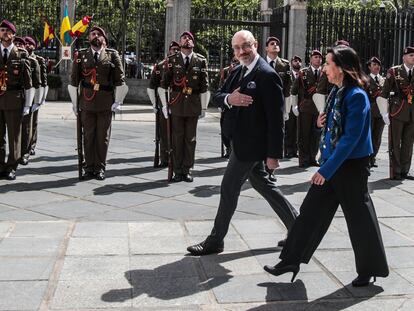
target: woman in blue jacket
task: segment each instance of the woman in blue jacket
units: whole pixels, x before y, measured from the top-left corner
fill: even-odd
[[[335,85],[328,98],[325,112],[318,117],[318,127],[322,129],[320,148],[320,168],[311,178],[311,187],[300,209],[300,214],[296,220],[289,234],[284,248],[280,256],[281,261],[277,265],[263,267],[266,271],[276,276],[289,272],[293,272],[292,283],[299,270],[299,264],[308,263],[329,227],[340,204],[346,220],[355,257],[357,277],[352,283],[353,286],[367,286],[373,276],[387,277],[389,272],[379,226],[374,207],[368,191],[367,182],[369,174],[369,157],[373,150],[371,141],[370,122],[370,102],[364,89],[368,80],[362,70],[359,59],[355,51],[347,46],[341,45],[328,50],[325,69],[329,82]]]

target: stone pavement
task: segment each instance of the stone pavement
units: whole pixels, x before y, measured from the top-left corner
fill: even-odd
[[[360,289],[350,287],[350,281],[356,276],[353,256],[343,215],[339,210],[329,231],[309,265],[303,265],[296,281],[291,285],[289,276],[273,277],[262,270],[263,265],[276,263],[280,250],[274,246],[285,234],[285,229],[266,202],[246,183],[226,241],[224,253],[200,258],[186,255],[186,245],[200,241],[209,233],[218,205],[220,181],[227,162],[220,157],[218,114],[212,109],[199,124],[194,183],[166,184],[166,169],[152,169],[154,124],[151,107],[131,106],[114,121],[107,168],[107,179],[101,182],[94,180],[79,182],[77,178],[75,122],[70,103],[49,103],[41,109],[37,153],[26,167],[19,167],[16,182],[0,180],[0,310],[187,310],[410,310],[414,310],[414,181],[387,181],[387,166],[386,141],[379,155],[380,167],[372,172],[369,185],[380,223],[391,272],[387,279],[379,278],[374,286]],[[309,179],[315,168],[303,170],[297,167],[297,159],[282,162],[277,175],[280,188],[298,209],[309,186]]]

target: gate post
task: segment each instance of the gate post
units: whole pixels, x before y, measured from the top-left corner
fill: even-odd
[[[304,61],[305,57],[306,45],[307,23],[307,0],[284,0],[284,5],[290,5],[289,15],[289,19],[288,47],[288,54],[286,58],[290,59],[294,55],[299,55]]]
[[[191,1],[192,0],[166,0],[166,14],[165,37],[165,46],[164,50],[166,55],[168,51],[169,43],[173,40],[178,41],[179,37],[182,32],[190,30]]]
[[[272,13],[273,12],[272,8],[269,8],[269,0],[261,0],[261,13],[263,21],[268,22],[270,22]],[[261,54],[262,55],[266,55],[265,48],[265,44],[266,40],[270,35],[270,27],[263,27],[262,33],[262,37],[260,38],[255,38],[260,42],[259,47]]]

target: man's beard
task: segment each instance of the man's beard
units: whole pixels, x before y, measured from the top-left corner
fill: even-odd
[[[191,42],[187,42],[181,47],[188,49],[194,48],[194,44],[191,43]]]
[[[301,65],[292,65],[292,66],[295,70],[299,70],[301,67]]]
[[[97,38],[95,38],[91,40],[90,43],[92,46],[99,48],[102,46],[102,42]]]

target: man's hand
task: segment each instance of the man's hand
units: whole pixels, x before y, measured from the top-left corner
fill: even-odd
[[[117,111],[118,113],[121,109],[121,103],[117,102],[114,102],[111,107],[111,110],[116,113]]]
[[[227,100],[229,105],[230,104],[232,106],[242,106],[246,107],[252,104],[253,100],[253,99],[251,96],[240,93],[240,87],[236,89],[228,96]]]
[[[296,105],[292,107],[292,111],[295,116],[298,117],[299,115],[299,110],[297,105]]]
[[[30,112],[31,107],[29,106],[24,106],[22,114],[24,116],[28,115]]]
[[[271,158],[267,158],[266,161],[266,165],[270,170],[274,170],[278,168],[280,166],[279,164],[279,160],[277,159]]]
[[[323,128],[325,126],[326,120],[326,113],[323,113],[319,114],[319,115],[317,119],[317,127],[319,128]]]
[[[325,182],[325,178],[318,172],[317,172],[312,176],[311,180],[311,184],[319,185],[320,186],[324,184]]]
[[[168,110],[169,109],[165,106],[162,107],[162,112],[164,116],[165,119],[168,119],[168,113],[169,115]]]

